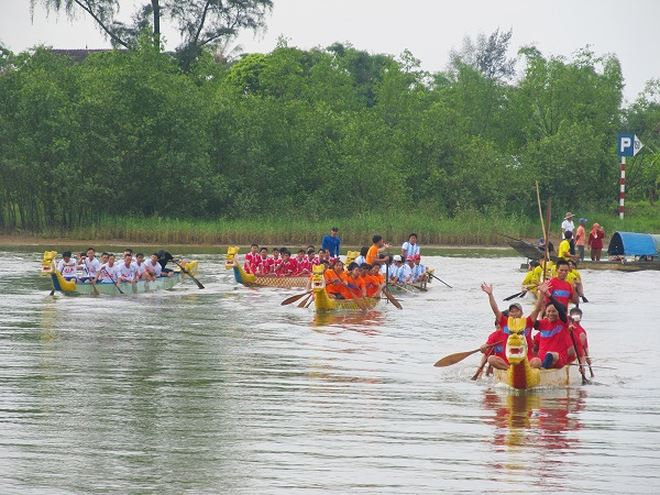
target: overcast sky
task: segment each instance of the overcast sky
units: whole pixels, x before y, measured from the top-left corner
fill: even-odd
[[[437,71],[446,69],[450,48],[460,48],[466,34],[474,39],[480,33],[488,34],[499,28],[503,30],[513,29],[512,47],[516,50],[521,46],[534,44],[546,55],[570,55],[576,50],[589,44],[597,54],[614,53],[621,61],[626,84],[624,94],[627,100],[633,100],[648,79],[660,77],[660,0],[471,0],[453,1],[435,0],[274,0],[274,9],[267,19],[267,32],[255,36],[245,33],[237,41],[245,52],[267,52],[273,49],[280,35],[287,38],[290,45],[306,49],[318,46],[326,47],[336,41],[351,43],[354,47],[374,53],[399,54],[407,48],[419,59],[426,70]],[[88,18],[82,15],[72,23],[64,14],[47,16],[43,7],[36,7],[32,21],[27,0],[0,0],[0,42],[17,52],[38,44],[45,44],[57,48],[102,48],[110,46]],[[179,40],[176,30],[165,27],[164,32],[169,49],[176,46]],[[128,17],[133,11],[134,0],[120,0],[123,16]]]

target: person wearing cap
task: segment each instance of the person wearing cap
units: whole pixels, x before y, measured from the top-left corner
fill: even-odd
[[[341,239],[338,236],[338,227],[332,227],[329,235],[325,235],[322,239],[321,245],[321,249],[326,250],[331,258],[335,258],[339,257]]]
[[[584,218],[579,218],[579,224],[575,232],[574,239],[577,250],[577,254],[579,261],[584,261],[585,253],[586,236],[585,225],[588,219]]]
[[[415,265],[413,269],[413,273],[412,277],[413,283],[424,283],[428,281],[428,274],[425,266],[421,262],[421,256],[419,255],[414,256],[414,261]]]
[[[495,316],[501,330],[503,339],[511,333],[508,327],[508,318],[524,318],[522,306],[518,303],[513,303],[509,305],[508,314],[503,314],[499,309],[493,293],[493,286],[484,282],[481,286],[481,290],[487,294],[491,308]],[[531,334],[533,328],[536,320],[542,308],[543,298],[539,297],[534,308],[526,320],[524,332],[527,344],[527,356],[530,361],[533,357],[533,350]],[[494,367],[500,369],[508,369],[509,365],[505,355],[489,356],[488,363]],[[539,286],[539,290],[547,291],[548,284],[544,283]],[[488,343],[481,347],[484,353],[489,343]],[[507,345],[505,340],[502,345]]]
[[[574,232],[575,228],[572,218],[573,220],[573,215],[569,210],[565,215],[564,219],[561,225],[562,237],[563,239],[564,237],[564,233],[567,231]]]
[[[65,280],[77,280],[77,262],[72,257],[71,251],[65,251],[61,254],[63,255],[63,259],[58,262],[56,268],[62,275]]]
[[[393,260],[393,265],[390,269],[390,283],[395,284],[399,283],[403,283],[404,279],[402,276],[404,273],[406,267],[403,263],[403,258],[399,255],[394,255]]]

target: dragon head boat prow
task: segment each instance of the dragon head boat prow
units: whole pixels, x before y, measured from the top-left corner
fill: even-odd
[[[510,332],[506,344],[506,356],[509,363],[509,368],[505,371],[506,375],[504,382],[513,388],[522,390],[540,386],[540,370],[531,367],[529,363],[528,354],[528,347],[525,333],[527,321],[525,317],[519,318],[509,317],[507,325]]]
[[[311,287],[314,292],[318,293],[322,291],[325,292],[325,281],[324,274],[325,268],[322,264],[320,265],[314,265],[312,268]]]
[[[227,251],[225,265],[225,269],[232,269],[237,263],[236,256],[239,254],[240,248],[239,246],[228,246]]]

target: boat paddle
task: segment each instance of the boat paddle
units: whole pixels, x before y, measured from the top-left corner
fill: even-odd
[[[429,273],[430,276],[436,279],[442,283],[446,286],[450,288],[454,288],[452,286],[448,284],[444,281],[438,277],[434,274],[433,273]]]
[[[182,272],[190,277],[195,283],[199,289],[203,289],[205,288],[203,284],[196,278],[182,265],[178,262],[178,261],[174,260],[172,261],[180,268]]]
[[[309,294],[311,294],[312,290],[309,290],[301,294],[297,294],[289,297],[282,301],[280,305],[288,305],[293,303],[297,301],[303,297]]]
[[[518,292],[507,297],[503,299],[503,301],[507,301],[511,300],[515,298],[524,296],[526,294],[527,290],[523,290],[523,291]]]
[[[582,377],[582,385],[590,384],[591,383],[586,377],[586,376],[583,364],[580,361],[580,356],[578,352],[578,348],[574,333],[571,326],[568,330],[569,331],[575,352],[576,358],[578,362],[579,370]]]
[[[399,309],[403,309],[401,304],[400,303],[389,291],[385,286],[382,291],[383,293],[386,297],[395,307]]]
[[[476,381],[480,377],[485,366],[487,364],[488,358],[492,353],[494,347],[490,347],[484,354],[482,361],[480,365],[473,376],[471,378],[472,381]]]
[[[90,275],[87,262],[87,257],[83,258],[83,265],[88,278],[92,288],[93,295],[98,296],[99,296],[99,293],[97,288],[96,287],[95,283],[94,278]]]
[[[307,294],[307,296],[302,298],[300,303],[297,306],[301,308],[304,308],[309,299],[310,298],[312,297],[312,293],[311,292]]]
[[[115,280],[107,271],[105,268],[102,268],[101,271],[105,272],[110,278],[116,288],[119,292],[120,294],[124,295],[124,293]]]
[[[437,361],[434,365],[436,367],[444,367],[452,365],[457,363],[463,360],[471,355],[481,351],[481,347],[474,350],[455,353],[446,356]],[[487,347],[492,347],[496,345],[502,343],[500,342],[491,344]]]

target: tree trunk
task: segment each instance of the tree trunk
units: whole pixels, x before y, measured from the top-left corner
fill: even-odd
[[[160,11],[159,0],[151,0],[153,11],[153,37],[155,48],[160,51]]]

